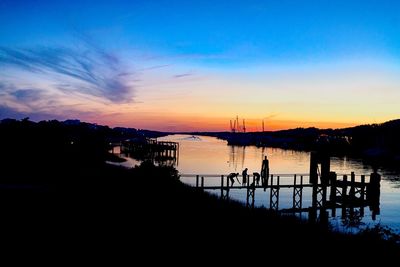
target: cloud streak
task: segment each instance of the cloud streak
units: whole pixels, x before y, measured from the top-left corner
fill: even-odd
[[[19,89],[9,93],[16,98],[16,100],[23,102],[34,102],[39,100],[44,97],[44,90],[36,89]]]
[[[173,77],[178,79],[181,78],[189,76],[192,76],[194,74],[190,73],[181,73],[183,74],[178,74],[173,76]]]
[[[85,42],[82,50],[63,47],[54,48],[50,47],[22,48],[14,48],[0,47],[0,67],[11,67],[20,71],[24,71],[35,75],[42,74],[51,79],[56,81],[60,84],[69,84],[61,88],[65,91],[76,92],[92,96],[99,97],[114,103],[125,103],[133,100],[134,89],[129,83],[122,74],[127,72],[119,58],[115,55]],[[34,97],[35,92],[31,91],[21,91],[13,93],[17,97]]]

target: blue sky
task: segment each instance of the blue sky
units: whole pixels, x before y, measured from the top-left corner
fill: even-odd
[[[0,29],[2,45],[59,44],[70,41],[71,35],[77,32],[90,34],[105,46],[118,49],[129,48],[148,50],[168,55],[193,55],[216,56],[210,60],[227,63],[268,60],[326,60],[334,57],[359,56],[400,57],[400,27],[400,3],[396,1],[95,1],[20,1],[1,1]],[[228,55],[231,60],[225,62],[222,55]]]
[[[70,115],[99,121],[94,114],[103,109],[101,105],[115,105],[108,111],[109,119],[104,123],[141,125],[163,111],[151,107],[177,106],[180,112],[172,112],[170,125],[184,125],[176,118],[191,115],[186,120],[209,120],[211,115],[202,113],[200,107],[191,113],[186,108],[186,103],[201,95],[203,102],[215,104],[216,90],[231,87],[232,78],[243,87],[233,89],[238,96],[244,90],[255,97],[246,99],[247,109],[239,110],[242,114],[255,119],[279,113],[278,119],[305,122],[337,122],[355,123],[370,122],[368,110],[361,114],[355,113],[346,121],[343,114],[334,115],[340,103],[333,107],[329,116],[312,116],[315,111],[305,111],[302,117],[275,109],[246,112],[259,102],[257,95],[272,92],[269,83],[284,90],[289,102],[299,96],[294,85],[299,83],[299,76],[307,72],[299,87],[306,94],[311,94],[306,87],[314,82],[313,77],[326,77],[326,84],[334,82],[358,92],[370,84],[381,84],[384,92],[378,98],[389,98],[379,103],[387,112],[372,119],[385,120],[399,115],[393,107],[387,108],[387,102],[397,96],[396,86],[400,60],[400,2],[394,1],[155,1],[0,1],[0,91],[2,109],[33,116],[41,112],[44,119],[54,113],[47,103],[27,103],[26,98],[16,97],[40,92],[65,107],[56,114],[61,118]],[[226,112],[216,111],[216,118],[225,119],[230,114],[235,117],[235,109],[226,108]],[[228,97],[224,106],[241,101],[236,97]],[[130,122],[127,118],[134,113],[144,119]],[[345,75],[350,72],[359,80],[358,86]],[[313,88],[313,92],[317,93],[328,89],[325,85]],[[277,73],[277,77],[284,76],[279,85],[271,78]],[[370,100],[362,97],[354,105]],[[126,110],[126,114],[117,119],[122,110]],[[168,102],[171,95],[178,99]],[[197,90],[205,90],[204,96]],[[332,98],[333,103],[341,99]],[[275,103],[283,102],[280,97]]]

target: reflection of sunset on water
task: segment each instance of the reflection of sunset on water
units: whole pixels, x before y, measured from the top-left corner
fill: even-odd
[[[310,166],[310,154],[311,153],[277,148],[248,146],[228,146],[226,141],[212,137],[204,136],[199,136],[200,140],[191,138],[187,135],[171,135],[158,139],[160,140],[180,142],[179,164],[177,167],[181,174],[207,174],[226,175],[232,172],[241,174],[244,168],[248,168],[248,174],[255,172],[260,172],[263,157],[267,155],[269,162],[270,174],[308,174]],[[400,188],[398,182],[392,182],[397,176],[387,170],[379,170],[383,178],[381,185],[381,215],[377,218],[395,227],[400,227],[400,223],[398,219],[400,207]],[[357,176],[364,174],[368,177],[373,170],[370,166],[363,164],[361,160],[350,159],[346,157],[341,158],[331,157],[331,170],[336,172],[340,175],[349,174],[354,171]],[[263,205],[263,200],[267,199],[268,192],[257,192],[256,199],[256,205]],[[240,200],[245,199],[245,191],[238,190],[237,192],[232,192],[232,196]],[[291,198],[292,189],[281,190],[281,195],[282,199]],[[372,224],[370,211],[366,211],[366,215],[363,220]],[[214,184],[219,186],[219,180],[215,178]],[[308,176],[304,182],[308,183]]]

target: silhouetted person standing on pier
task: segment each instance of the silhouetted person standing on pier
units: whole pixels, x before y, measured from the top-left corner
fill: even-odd
[[[268,186],[269,170],[269,160],[268,160],[266,155],[263,161],[262,160],[261,174],[262,186],[264,187],[264,191],[265,191],[267,184]]]
[[[247,179],[248,173],[247,175],[248,168],[245,168],[242,172],[242,185],[246,185],[247,181]]]

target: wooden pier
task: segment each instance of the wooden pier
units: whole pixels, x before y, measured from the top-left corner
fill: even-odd
[[[142,160],[151,160],[158,163],[162,164],[175,165],[178,163],[179,155],[179,143],[175,142],[163,141],[158,141],[157,139],[145,138],[136,138],[121,142],[121,153],[127,154],[137,159]]]
[[[336,216],[336,209],[342,209],[342,216],[346,216],[348,209],[350,214],[354,213],[354,209],[358,207],[360,216],[364,216],[364,207],[368,206],[372,209],[373,220],[379,212],[380,176],[378,173],[370,173],[368,183],[365,175],[356,176],[354,172],[349,175],[341,175],[341,179],[338,179],[338,175],[334,172],[330,172],[328,179],[316,179],[308,174],[281,174],[275,175],[271,174],[268,179],[264,180],[264,184],[257,183],[256,177],[250,175],[244,179],[241,175],[239,177],[248,182],[243,184],[232,184],[226,175],[192,175],[182,174],[180,179],[184,180],[196,188],[200,190],[220,190],[220,198],[229,200],[231,190],[246,190],[246,206],[250,208],[254,208],[255,202],[255,194],[256,190],[269,191],[269,198],[264,206],[279,212],[289,212],[294,213],[305,212],[309,212],[309,219],[314,220],[318,210],[321,216],[327,210],[331,210],[332,216]],[[291,208],[279,209],[280,195],[280,190],[293,188],[292,192],[291,203]],[[311,194],[307,196],[312,200],[310,207],[304,207],[304,188],[310,188]]]

